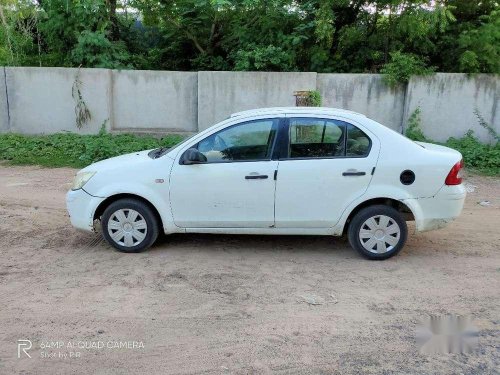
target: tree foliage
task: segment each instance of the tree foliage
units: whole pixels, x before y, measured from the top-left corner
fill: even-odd
[[[411,75],[423,75],[430,74],[434,69],[430,67],[426,67],[425,61],[415,55],[397,51],[390,53],[391,61],[384,65],[380,72],[384,74],[385,81],[391,86],[394,86],[399,83],[404,83],[409,81]]]
[[[500,14],[498,0],[438,0],[211,0],[0,0],[0,65],[78,66],[129,69],[196,70],[248,70],[342,72],[386,72],[390,82],[403,81],[413,74],[422,74],[434,69],[447,72],[500,73]]]

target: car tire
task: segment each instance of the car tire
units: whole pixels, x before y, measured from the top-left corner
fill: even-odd
[[[392,207],[384,205],[374,205],[362,209],[354,216],[349,225],[348,232],[348,238],[352,247],[365,257],[372,260],[382,260],[387,259],[397,254],[404,247],[407,237],[408,229],[402,214]]]
[[[132,253],[140,252],[150,247],[157,239],[159,232],[158,220],[154,212],[147,204],[135,199],[125,198],[116,201],[110,204],[104,211],[101,219],[102,233],[107,242],[118,250],[123,252]]]

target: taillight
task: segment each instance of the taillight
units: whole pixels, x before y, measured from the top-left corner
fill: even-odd
[[[458,162],[451,168],[451,169],[449,173],[446,178],[445,183],[447,185],[458,185],[462,183],[462,178],[461,171],[464,166],[463,160],[462,160]]]

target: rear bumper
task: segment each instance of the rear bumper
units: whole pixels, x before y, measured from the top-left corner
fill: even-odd
[[[93,217],[98,205],[106,198],[94,197],[89,194],[82,189],[73,191],[71,189],[66,196],[66,203],[68,212],[70,217],[71,223],[75,228],[86,231],[94,231],[93,222]]]
[[[415,217],[416,227],[416,232],[422,232],[442,228],[459,216],[463,208],[466,196],[466,191],[462,183],[459,185],[450,186],[444,185],[435,196],[430,198],[406,199],[402,201],[412,210]]]

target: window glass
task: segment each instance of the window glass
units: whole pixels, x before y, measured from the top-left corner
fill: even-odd
[[[289,152],[290,158],[327,157],[344,156],[344,144],[345,124],[340,121],[316,119],[303,119],[293,118],[290,122],[290,148]]]
[[[236,161],[261,160],[269,159],[277,128],[277,119],[266,119],[248,122],[229,127],[211,135],[198,143],[197,147],[199,151],[207,157],[207,162]]]
[[[350,124],[347,124],[347,137],[346,152],[346,156],[367,156],[371,147],[371,142],[368,136],[362,131],[358,128]]]

